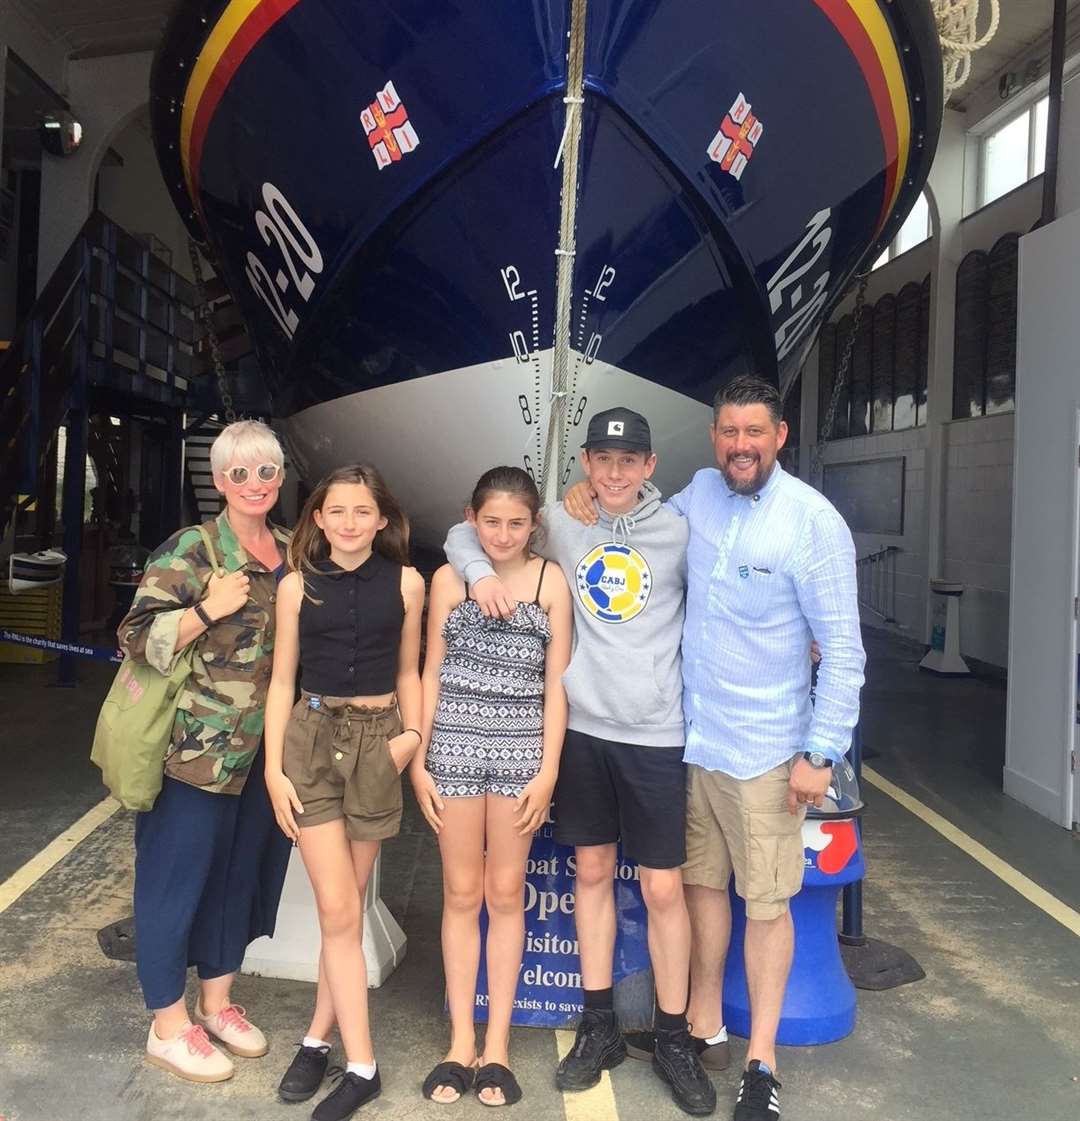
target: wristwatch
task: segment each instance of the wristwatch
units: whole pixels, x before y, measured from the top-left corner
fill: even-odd
[[[208,614],[203,607],[201,603],[194,603],[193,608],[197,616],[208,629],[213,625],[214,621]]]
[[[833,761],[819,751],[804,751],[803,757],[814,769],[833,768]]]

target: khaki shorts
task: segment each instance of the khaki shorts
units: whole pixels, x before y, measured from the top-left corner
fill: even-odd
[[[745,900],[748,919],[774,920],[788,910],[789,899],[801,889],[804,866],[804,853],[801,828],[807,807],[801,805],[796,815],[788,813],[786,799],[793,759],[753,779],[739,780],[718,771],[709,771],[691,763],[688,768],[687,831],[687,860],[683,867],[683,883],[726,890],[733,870],[737,894]]]
[[[395,704],[377,709],[349,705],[348,699],[312,695],[304,691],[293,710],[286,728],[282,769],[292,782],[305,811],[295,817],[299,827],[309,827],[344,818],[348,837],[354,841],[384,840],[399,833],[402,810],[401,780],[386,743],[403,729]],[[311,707],[313,698],[319,707]]]

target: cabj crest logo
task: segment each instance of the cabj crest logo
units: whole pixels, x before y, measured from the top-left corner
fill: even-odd
[[[636,617],[645,607],[652,588],[652,575],[648,564],[640,553],[630,546],[610,542],[596,546],[579,561],[576,570],[576,587],[580,602],[590,614],[608,623],[624,623]]]

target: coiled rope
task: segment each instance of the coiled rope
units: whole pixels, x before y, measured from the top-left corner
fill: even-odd
[[[943,56],[945,98],[966,82],[970,74],[972,55],[990,42],[998,30],[1000,15],[1000,0],[986,0],[985,5],[979,0],[931,0]],[[976,29],[982,7],[989,7],[989,25],[981,37]]]

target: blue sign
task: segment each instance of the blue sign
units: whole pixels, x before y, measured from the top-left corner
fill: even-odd
[[[122,652],[115,648],[98,647],[80,643],[72,643],[35,635],[28,635],[0,628],[0,641],[42,649],[63,654],[69,654],[118,663],[122,661]]]
[[[571,1026],[582,1012],[582,991],[577,937],[574,919],[576,864],[574,849],[554,843],[552,823],[540,827],[534,838],[527,866],[525,892],[525,945],[512,1018],[513,1025],[558,1028]],[[617,931],[614,970],[615,987],[651,969],[647,941],[647,915],[641,894],[637,864],[622,858],[621,850],[616,864],[615,893]],[[476,1022],[486,1022],[488,997],[485,960],[481,953],[475,1012]],[[481,916],[481,945],[486,938],[487,918],[485,910]],[[648,1008],[651,1013],[651,980],[648,995]]]

